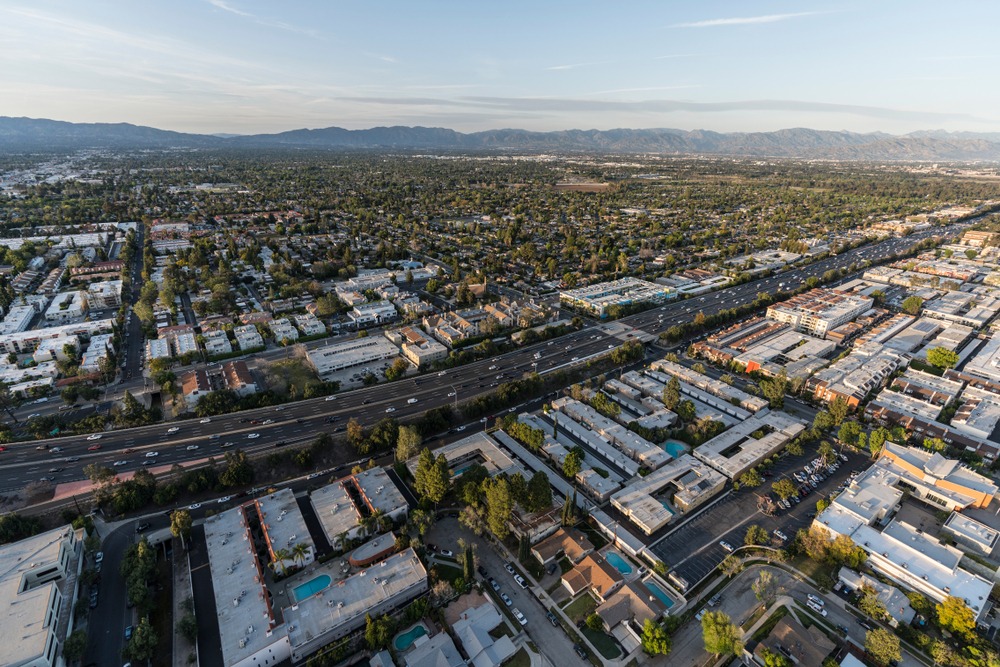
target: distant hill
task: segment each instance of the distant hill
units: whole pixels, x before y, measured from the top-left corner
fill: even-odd
[[[647,129],[577,130],[538,132],[515,129],[500,129],[466,134],[444,128],[394,126],[352,131],[337,127],[293,130],[274,134],[240,135],[221,134],[207,135],[175,132],[128,124],[72,123],[42,119],[0,117],[0,150],[13,151],[86,148],[298,148],[356,150],[498,150],[570,152],[643,153],[886,161],[897,160],[941,161],[1000,160],[1000,133],[951,133],[939,130],[922,131],[900,136],[878,133],[865,134],[842,131],[825,131],[800,128],[751,133],[721,133],[703,130]]]

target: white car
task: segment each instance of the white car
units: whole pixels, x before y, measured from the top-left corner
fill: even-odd
[[[113,464],[114,467],[119,467],[124,466],[128,464],[128,461],[124,460],[118,460],[120,461],[115,461]]]
[[[395,408],[390,406],[391,407],[386,408],[385,412],[387,413],[391,413],[395,411]]]
[[[527,620],[524,616],[522,612],[516,608],[512,608],[512,613],[518,621],[522,626],[527,626]]]
[[[231,500],[233,496],[227,495],[216,500],[217,504],[222,504],[227,502]]]
[[[204,418],[199,421],[200,424],[206,424],[211,423],[211,418]]]
[[[418,402],[418,399],[416,398],[411,398],[406,402],[409,404],[413,404]]]
[[[196,510],[200,508],[201,507],[201,503],[194,503],[187,508],[190,510]]]
[[[326,397],[325,397],[324,401],[328,402],[331,401],[336,400],[337,396],[335,395],[330,395]]]
[[[783,542],[788,540],[786,539],[788,539],[786,535],[780,529],[776,529],[772,532],[777,538]]]
[[[821,607],[825,605],[825,601],[817,596],[811,593],[807,595],[809,601]]]
[[[102,434],[96,433],[87,437],[88,442],[89,441],[94,441],[99,440],[102,438]]]
[[[193,445],[188,445],[186,448],[187,451],[193,451],[199,449],[199,446],[195,444],[191,444]]]
[[[154,458],[158,456],[160,452],[156,451],[150,451],[145,454],[146,459],[147,458]]]
[[[449,393],[448,392],[447,397],[454,397],[457,395],[456,392],[453,391]]]
[[[734,550],[733,546],[729,543],[728,542],[723,540],[719,542],[719,545],[728,552],[733,552]]]
[[[170,427],[166,432],[167,434],[171,434],[179,432],[180,428],[175,426],[176,427]]]
[[[811,609],[822,616],[826,617],[828,613],[823,606],[817,604],[811,600],[807,600],[806,605]]]
[[[259,438],[259,433],[249,433],[247,436],[248,439],[255,439]]]

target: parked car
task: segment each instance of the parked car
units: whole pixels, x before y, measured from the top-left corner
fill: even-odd
[[[820,606],[825,606],[825,601],[819,597],[811,593],[807,595],[807,599],[812,602]]]
[[[512,601],[506,593],[501,593],[500,596],[504,603],[507,607],[511,607],[512,605]]]
[[[722,548],[728,552],[733,552],[734,550],[733,546],[731,544],[724,540],[723,540],[719,542],[719,544]]]
[[[828,616],[828,612],[822,606],[815,603],[811,600],[807,600],[807,606],[814,611],[824,617]]]
[[[133,634],[134,630],[134,626],[130,625],[125,628],[124,634],[125,638],[126,641],[130,640]]]
[[[526,589],[528,584],[524,578],[520,575],[517,574],[513,576],[515,581],[522,589]]]
[[[549,611],[546,616],[546,617],[549,621],[554,627],[558,626],[558,621],[556,617],[553,612]]]
[[[496,592],[500,592],[500,586],[498,582],[494,579],[490,577],[489,582],[491,586]]]
[[[587,659],[588,655],[586,650],[581,644],[577,643],[574,646],[574,651],[579,657],[583,659]]]
[[[448,549],[441,549],[440,552],[441,555],[447,557],[454,557],[454,553],[452,550]]]
[[[788,540],[788,539],[787,535],[780,530],[776,528],[773,532],[773,533],[777,538],[783,542]]]
[[[522,613],[517,608],[513,608],[512,613],[518,621],[522,626],[527,626],[527,620]]]
[[[700,622],[705,614],[707,610],[706,608],[702,608],[695,616],[695,620]]]

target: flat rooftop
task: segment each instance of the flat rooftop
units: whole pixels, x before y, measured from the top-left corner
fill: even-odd
[[[311,547],[311,537],[292,490],[285,488],[257,499],[255,502],[261,518],[261,523],[273,557],[275,552],[283,549],[290,550],[297,542],[307,542]]]
[[[361,516],[344,486],[344,480],[339,480],[311,492],[310,500],[316,515],[330,544],[338,543],[340,535],[358,527]]]
[[[499,447],[495,440],[484,432],[480,431],[449,445],[434,450],[435,456],[443,454],[452,468],[466,461],[473,461],[485,467],[491,476],[503,473],[512,474],[521,470],[521,466],[517,463]],[[406,462],[410,473],[414,475],[418,462],[418,457],[413,457]]]
[[[267,646],[282,641],[285,635],[284,625],[275,627],[274,616],[269,604],[260,566],[253,548],[242,506],[219,513],[205,520],[204,527],[215,598],[223,660],[226,665],[234,665],[249,658]]]
[[[957,512],[953,512],[942,527],[983,547],[985,552],[990,553],[996,546],[1000,532],[993,528],[972,518]]]
[[[790,441],[805,429],[805,424],[800,420],[783,413],[767,412],[762,414],[758,414],[738,424],[695,449],[694,456],[715,468],[731,479],[737,476]],[[755,431],[769,429],[770,431],[757,440],[752,435]]]
[[[363,618],[368,611],[397,597],[403,597],[408,590],[418,587],[426,587],[427,572],[412,548],[409,548],[328,587],[283,610],[283,616],[292,648],[304,645],[332,630],[344,625],[364,625]],[[338,561],[330,561],[309,572],[289,578],[285,583],[286,587],[299,585],[325,574],[333,579],[339,574],[340,566]]]
[[[371,511],[381,510],[387,516],[398,510],[408,508],[408,505],[403,495],[389,477],[383,468],[377,467],[353,475],[356,485],[361,491],[364,498],[367,502]]]

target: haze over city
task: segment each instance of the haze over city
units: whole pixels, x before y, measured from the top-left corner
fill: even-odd
[[[127,122],[173,130],[210,133],[253,133],[335,125],[351,129],[385,125],[426,125],[471,131],[510,127],[538,130],[670,127],[724,131],[763,131],[791,127],[901,133],[917,130],[996,131],[1000,125],[1000,92],[992,85],[1000,52],[992,29],[1000,15],[996,3],[956,2],[629,2],[616,7],[597,2],[415,3],[264,2],[256,0],[187,0],[167,3],[41,1],[10,0],[0,10],[0,114],[83,122]]]

